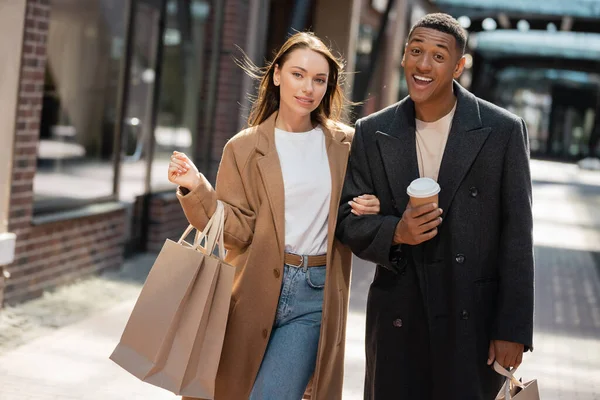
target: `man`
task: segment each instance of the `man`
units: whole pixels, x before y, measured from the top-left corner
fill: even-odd
[[[493,400],[503,380],[490,366],[495,359],[504,367],[517,367],[521,362],[523,352],[532,348],[533,302],[533,269],[531,188],[527,131],[523,120],[471,94],[454,81],[463,71],[466,34],[455,19],[445,14],[430,14],[419,20],[410,31],[402,63],[410,96],[396,104],[357,122],[338,219],[337,236],[360,257],[378,264],[370,289],[367,310],[365,399],[447,400]],[[406,188],[419,175],[435,179],[441,187],[439,203],[410,208]],[[374,193],[381,201],[381,214],[368,216],[352,213],[349,202],[362,193]]]

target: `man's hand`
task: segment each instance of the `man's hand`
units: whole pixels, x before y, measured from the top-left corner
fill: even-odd
[[[523,344],[499,340],[491,340],[489,348],[487,365],[491,365],[496,360],[503,368],[516,368],[521,364],[523,355],[524,348]]]
[[[416,245],[431,239],[437,235],[437,227],[441,224],[442,220],[441,215],[443,211],[434,203],[430,203],[413,208],[409,204],[403,214],[402,218],[396,227],[394,235],[394,244],[403,244]]]

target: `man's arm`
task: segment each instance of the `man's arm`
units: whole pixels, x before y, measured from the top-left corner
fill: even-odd
[[[524,344],[526,348],[532,348],[534,296],[534,278],[532,192],[529,159],[529,142],[525,122],[521,119],[516,121],[509,141],[504,160],[502,183],[502,230],[499,251],[499,294],[496,317],[492,334],[492,339]]]
[[[355,133],[350,153],[346,175],[341,197],[341,202],[338,215],[336,235],[341,242],[349,246],[358,257],[378,264],[395,271],[398,259],[394,256],[396,247],[392,247],[395,229],[401,218],[390,215],[368,215],[358,216],[351,213],[351,208],[348,202],[361,194],[372,194],[376,195],[371,174],[367,151],[364,140],[361,121],[359,120],[356,125]]]

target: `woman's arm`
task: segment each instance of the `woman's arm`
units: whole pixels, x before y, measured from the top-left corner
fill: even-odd
[[[203,230],[216,209],[218,199],[222,201],[225,209],[224,240],[226,249],[242,250],[252,242],[255,222],[255,214],[248,203],[248,194],[242,181],[241,172],[237,164],[230,142],[224,148],[223,154],[217,175],[216,190],[183,153],[176,153],[176,161],[182,161],[188,164],[188,169],[181,163],[174,167],[174,170],[182,171],[188,179],[171,179],[171,167],[169,174],[171,181],[180,185],[177,191],[177,195],[188,221],[198,229]],[[190,186],[193,190],[187,190]]]

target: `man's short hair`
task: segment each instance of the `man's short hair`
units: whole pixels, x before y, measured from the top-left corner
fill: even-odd
[[[432,13],[426,15],[418,20],[411,29],[408,36],[409,39],[416,28],[429,28],[452,35],[455,38],[457,46],[462,56],[465,52],[467,39],[467,34],[458,21],[448,14],[442,13]]]

